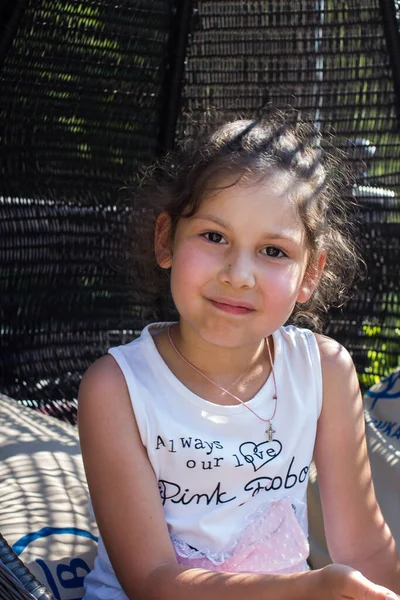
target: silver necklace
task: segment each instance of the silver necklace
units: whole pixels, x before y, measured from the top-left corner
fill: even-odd
[[[270,346],[268,337],[265,339],[268,351],[269,358],[271,366],[271,371],[273,380],[274,388],[273,401],[274,399],[274,408],[271,418],[265,419],[259,415],[245,402],[209,377],[184,357],[178,349],[172,339],[171,332],[172,325],[170,325],[167,331],[170,344],[180,358],[195,371],[222,391],[236,400],[244,406],[260,420],[263,422],[268,423],[268,428],[266,432],[269,442],[273,441],[273,434],[277,432],[272,427],[272,420],[275,416],[277,407],[277,400],[278,402],[276,379]]]

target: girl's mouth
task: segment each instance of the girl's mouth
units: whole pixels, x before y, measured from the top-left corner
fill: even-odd
[[[221,301],[210,299],[211,304],[217,309],[230,314],[239,315],[246,315],[255,310],[249,306],[244,306],[240,304],[234,304],[228,303]]]

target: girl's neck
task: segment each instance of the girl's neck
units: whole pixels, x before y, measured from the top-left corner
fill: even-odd
[[[226,348],[207,343],[189,330],[177,324],[171,328],[170,333],[173,344],[186,360],[217,384],[227,389],[238,396],[244,401],[251,399],[262,387],[270,374],[271,367],[264,339],[260,340],[257,344],[235,348]],[[193,392],[210,401],[221,404],[235,404],[236,402],[226,394],[222,393],[216,386],[208,382],[180,357],[169,341],[167,331],[154,337],[156,346],[166,364],[178,379]]]
[[[179,323],[171,328],[171,333],[174,343],[181,354],[191,363],[211,378],[215,378],[219,376],[233,377],[237,376],[246,369],[250,370],[261,363],[269,363],[265,349],[265,339],[263,338],[256,343],[237,347],[223,347],[215,345],[204,340],[184,324]]]

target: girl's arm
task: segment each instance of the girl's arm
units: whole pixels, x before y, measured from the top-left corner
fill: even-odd
[[[199,569],[188,569],[178,565],[165,521],[156,478],[141,441],[123,375],[113,357],[107,356],[96,362],[84,376],[79,393],[79,427],[84,463],[96,518],[110,559],[121,585],[128,597],[137,600],[244,600],[341,600],[347,597],[366,600],[385,600],[385,591],[378,589],[351,568],[335,565],[316,571],[283,576],[217,573]]]
[[[388,587],[400,593],[400,564],[394,541],[382,515],[375,496],[366,445],[363,404],[357,377],[351,357],[345,349],[336,342],[323,336],[317,336],[321,357],[323,380],[323,406],[318,425],[314,457],[317,468],[328,548],[333,561],[348,565],[360,571],[372,581]]]

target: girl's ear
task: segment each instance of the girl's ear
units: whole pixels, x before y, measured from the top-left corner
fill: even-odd
[[[155,254],[158,265],[162,268],[167,269],[171,267],[172,263],[172,249],[173,243],[171,233],[172,228],[170,215],[164,210],[158,217],[156,221],[154,245],[155,247]]]
[[[326,252],[322,250],[319,254],[317,258],[307,269],[302,282],[297,299],[297,302],[304,303],[308,301],[317,287],[326,263]]]

